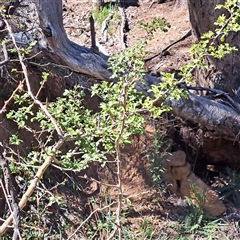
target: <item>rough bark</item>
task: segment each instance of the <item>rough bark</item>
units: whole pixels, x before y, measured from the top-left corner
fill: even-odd
[[[196,71],[197,77],[197,83],[202,86],[220,89],[234,96],[234,90],[238,89],[240,85],[240,55],[238,50],[231,53],[220,60],[214,59],[207,57],[206,60],[209,66],[208,70],[199,69]],[[216,29],[214,23],[219,15],[224,12],[221,10],[215,10],[216,4],[224,4],[225,0],[217,0],[213,1],[209,0],[188,0],[190,20],[192,27],[193,33],[197,41],[199,40],[202,34],[210,30]],[[239,49],[240,35],[239,33],[231,33],[227,40],[227,41],[231,46],[235,46]]]
[[[68,66],[77,72],[79,72],[90,75],[97,78],[104,79],[111,77],[111,73],[107,70],[108,66],[106,59],[107,59],[103,54],[99,55],[94,53],[90,49],[80,46],[69,40],[67,36],[63,26],[62,11],[62,0],[53,1],[45,0],[35,0],[38,12],[40,24],[44,35],[41,42],[42,48],[51,53],[55,58],[56,56],[59,62]]]
[[[238,141],[238,136],[240,133],[240,117],[239,113],[233,110],[232,108],[220,103],[207,99],[203,97],[192,94],[189,94],[189,98],[183,98],[179,100],[176,100],[168,98],[165,101],[167,105],[171,106],[174,114],[181,117],[186,120],[190,120],[200,124],[208,129],[222,135],[223,137],[227,137],[233,140]]]

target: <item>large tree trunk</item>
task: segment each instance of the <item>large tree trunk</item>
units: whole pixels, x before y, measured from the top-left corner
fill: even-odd
[[[234,91],[239,89],[240,83],[240,56],[239,51],[240,50],[232,52],[231,54],[225,56],[223,59],[219,60],[208,57],[206,62],[210,65],[208,70],[199,69],[196,71],[197,77],[197,83],[202,86],[220,89],[228,93],[232,96],[234,96]],[[190,20],[192,27],[193,33],[197,41],[200,40],[201,35],[207,31],[215,29],[216,27],[214,24],[219,15],[224,11],[215,9],[216,4],[224,4],[225,0],[217,0],[213,1],[209,0],[188,0]],[[240,34],[238,33],[233,33],[233,31],[227,39],[231,46],[236,46],[239,50]]]
[[[197,123],[201,124],[202,127],[206,127],[208,130],[213,131],[220,137],[226,138],[230,139],[234,141],[239,141],[240,129],[240,117],[239,112],[234,111],[232,108],[214,101],[212,101],[203,97],[192,94],[188,94],[188,98],[183,98],[179,100],[167,98],[165,102],[168,105],[172,107],[174,114],[186,120],[190,120]]]

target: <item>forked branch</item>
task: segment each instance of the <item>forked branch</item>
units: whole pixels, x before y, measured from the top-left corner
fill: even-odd
[[[20,63],[21,64],[27,87],[28,93],[32,99],[34,103],[40,107],[40,108],[44,113],[50,120],[55,127],[55,129],[58,134],[59,140],[53,148],[51,154],[47,157],[45,161],[39,168],[38,172],[37,172],[35,177],[32,181],[27,190],[23,195],[18,205],[20,211],[21,210],[22,210],[33,193],[40,180],[44,173],[50,165],[53,159],[54,160],[55,159],[56,151],[61,147],[64,142],[68,137],[68,136],[63,137],[63,133],[59,126],[54,118],[43,104],[37,98],[32,92],[28,76],[27,69],[23,61],[23,58],[19,49],[17,45],[10,26],[6,20],[5,21],[6,25],[13,42],[16,48],[18,55]],[[2,236],[6,231],[10,224],[12,223],[13,219],[13,213],[11,213],[11,214],[2,225],[0,228],[0,236]]]
[[[47,157],[45,161],[39,168],[39,169],[36,174],[34,179],[32,181],[27,190],[23,195],[18,205],[20,211],[22,210],[33,193],[40,180],[44,173],[51,164],[51,163],[54,159],[57,151],[61,147],[65,140],[65,138],[59,140],[53,148],[51,154]],[[3,236],[7,229],[12,223],[13,219],[13,214],[11,214],[0,227],[0,237]]]

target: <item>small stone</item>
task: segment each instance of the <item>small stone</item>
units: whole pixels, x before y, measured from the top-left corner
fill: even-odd
[[[227,210],[223,203],[219,198],[218,194],[214,191],[191,171],[191,165],[186,162],[186,156],[185,152],[179,150],[171,154],[170,153],[165,155],[163,163],[163,167],[166,169],[162,176],[169,185],[168,187],[172,192],[177,193],[180,191],[181,196],[186,197],[190,199],[192,203],[202,208],[205,214],[211,217],[215,217],[220,216]]]

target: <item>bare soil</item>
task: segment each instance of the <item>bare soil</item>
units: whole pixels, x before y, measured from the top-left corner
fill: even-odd
[[[123,189],[125,197],[130,197],[133,208],[128,215],[128,224],[137,232],[141,232],[141,225],[145,220],[149,220],[154,228],[155,233],[152,239],[176,239],[177,233],[169,227],[169,222],[176,224],[183,219],[187,211],[187,209],[180,197],[164,191],[162,187],[157,190],[151,187],[151,175],[149,171],[149,159],[144,152],[147,146],[151,146],[156,129],[163,129],[160,122],[157,123],[149,121],[144,136],[133,138],[132,144],[124,148],[122,152],[122,173]],[[149,24],[155,18],[164,18],[171,24],[171,28],[166,32],[159,30],[155,31],[152,40],[147,40],[148,42],[145,49],[148,53],[148,57],[154,56],[162,51],[167,46],[181,38],[190,28],[188,9],[185,1],[167,1],[161,4],[151,1],[142,0],[136,5],[125,5],[125,14],[128,30],[125,32],[126,46],[131,47],[137,44],[141,40],[149,39],[147,33],[144,29],[138,27],[139,20]],[[222,166],[217,166],[217,170],[213,171],[208,163],[219,164],[223,158],[229,159],[228,154],[219,152],[219,148],[213,145],[221,145],[218,140],[214,142],[210,139],[204,142],[204,149],[199,151],[198,146],[199,142],[195,139],[201,135],[193,129],[197,126],[190,127],[184,126],[181,121],[175,120],[174,127],[168,129],[168,134],[176,141],[171,150],[184,149],[188,156],[188,161],[194,165],[196,173],[205,181],[210,185],[216,185],[214,177],[219,176],[219,168],[222,169]],[[90,33],[89,34],[90,27],[88,19],[91,10],[90,1],[68,0],[65,4],[66,9],[65,18],[65,25],[69,38],[80,44],[91,46]],[[159,56],[146,63],[146,69],[151,73],[156,74],[162,71],[171,72],[176,72],[178,68],[185,64],[190,60],[189,53],[190,46],[194,43],[194,38],[191,36],[170,48],[165,56]],[[121,38],[121,17],[111,25],[107,36],[101,33],[101,25],[95,20],[96,34],[96,40],[104,51],[110,55],[118,53],[124,49]],[[222,229],[223,233],[231,239],[238,239],[239,233],[235,226],[236,219],[230,226]],[[225,218],[229,222],[233,213],[239,220],[240,218],[237,210],[230,202],[226,203],[228,209]],[[109,168],[104,171],[100,171],[98,176],[101,181],[105,181],[108,174]],[[199,236],[189,236],[189,239],[206,239]],[[106,191],[114,198],[115,193],[110,190]],[[139,237],[135,239],[148,239]],[[178,128],[179,123],[182,129]],[[224,146],[230,145],[227,142]],[[197,162],[197,157],[201,162]],[[186,147],[187,144],[191,145]]]
[[[140,234],[135,239],[147,239],[149,238],[139,237],[144,231],[141,227],[144,221],[149,220],[155,231],[154,235],[151,239],[176,239],[178,234],[176,229],[169,227],[170,222],[177,226],[183,219],[188,210],[180,197],[170,194],[163,186],[158,189],[151,187],[151,175],[149,171],[150,160],[145,151],[147,146],[152,146],[153,137],[156,132],[156,125],[158,130],[162,128],[160,122],[149,122],[146,127],[146,133],[142,136],[132,138],[132,145],[125,147],[122,152],[122,176],[124,196],[130,198],[132,205],[132,209],[128,213],[128,223],[135,232]],[[181,38],[190,29],[190,25],[187,4],[178,4],[174,1],[170,1],[160,4],[144,0],[138,2],[137,6],[125,5],[125,11],[128,29],[125,33],[126,46],[131,47],[135,45],[141,40],[147,40],[148,42],[145,49],[148,53],[148,57],[154,56],[162,51],[165,47]],[[64,4],[64,20],[67,33],[71,40],[80,44],[91,47],[89,18],[91,11],[91,5],[90,1],[67,0]],[[176,72],[179,67],[185,64],[190,60],[189,53],[190,46],[195,42],[192,36],[170,47],[166,55],[157,57],[146,63],[146,69],[155,74],[163,71],[172,72]],[[110,26],[106,36],[101,31],[101,25],[95,20],[96,36],[96,40],[106,54],[111,55],[123,50],[123,45],[121,39],[121,18],[117,18]],[[182,135],[182,140],[186,140],[184,144],[189,143],[190,147],[187,147],[188,160],[196,167],[196,173],[203,178],[208,183],[216,186],[216,182],[213,177],[219,174],[219,171],[207,171],[206,164],[197,163],[194,159],[201,155],[196,146],[196,132],[190,128],[185,129],[188,133],[184,135],[184,123],[182,132],[178,132],[177,136]],[[148,40],[147,32],[143,29],[137,26],[139,21],[146,23],[150,23],[155,18],[165,18],[170,24],[171,28],[166,32],[159,30],[155,31],[152,40]],[[239,219],[238,211],[231,203],[227,203],[228,210],[225,218],[230,227],[222,227],[222,234],[229,237],[229,239],[239,239],[239,233],[235,226],[236,219],[233,221],[229,220],[233,214]],[[203,151],[202,155],[209,155],[212,161],[220,154],[215,148],[208,144],[208,153]],[[104,170],[99,170],[97,178],[102,181],[106,181],[106,176],[110,176],[109,172],[111,167]],[[106,192],[101,192],[99,196],[101,197],[109,193],[114,200],[117,193],[106,188]],[[176,143],[172,146],[172,150],[176,150],[182,143],[172,137]],[[200,236],[192,236],[190,234],[188,239],[207,239]],[[177,124],[182,121],[176,121],[173,125]],[[174,129],[179,128],[175,126],[170,132]],[[172,135],[177,135],[173,131]],[[218,237],[222,238],[221,233]]]
[[[142,136],[136,136],[132,138],[132,143],[122,149],[122,171],[123,195],[128,201],[124,202],[123,209],[125,220],[124,225],[128,227],[134,235],[133,239],[177,239],[179,225],[188,211],[185,203],[179,196],[169,193],[164,184],[160,181],[158,186],[153,187],[149,168],[151,159],[149,155],[152,151],[153,139],[157,131],[164,131],[175,141],[171,147],[172,151],[179,149],[186,150],[189,162],[196,166],[201,176],[210,184],[217,186],[217,182],[208,176],[213,172],[218,175],[219,171],[206,171],[206,163],[204,166],[196,164],[195,158],[200,154],[197,147],[197,137],[194,126],[184,129],[189,133],[184,135],[180,128],[185,126],[179,118],[169,122],[169,116],[157,121],[147,119],[146,130]],[[116,183],[114,176],[115,169],[110,163],[103,169],[97,164],[93,164],[90,169],[75,173],[69,171],[63,176],[61,169],[56,166],[49,169],[44,177],[44,183],[40,188],[47,190],[56,196],[62,196],[63,206],[56,202],[51,204],[48,198],[42,198],[38,206],[45,207],[40,216],[44,219],[44,225],[39,219],[35,219],[35,226],[25,226],[30,232],[33,228],[41,232],[45,229],[50,230],[43,239],[67,239],[66,233],[72,233],[80,224],[85,219],[95,210],[102,207],[103,203],[107,204],[116,199],[117,192],[107,185]],[[140,0],[137,6],[125,6],[125,11],[128,29],[125,33],[127,47],[135,46],[142,39],[149,41],[145,48],[149,57],[161,52],[165,47],[181,38],[190,28],[187,6],[183,4],[176,4],[174,0],[159,4],[144,0]],[[91,11],[91,2],[87,0],[64,0],[63,5],[63,13],[66,32],[71,40],[81,45],[91,47],[91,39],[89,18]],[[188,52],[191,45],[194,41],[193,37],[189,37],[183,41],[171,47],[166,55],[154,59],[146,63],[146,69],[150,72],[157,74],[162,71],[173,72],[190,60]],[[101,33],[101,25],[95,20],[96,40],[105,53],[110,55],[115,54],[123,50],[123,45],[121,39],[121,17],[117,17],[111,24],[107,36]],[[236,207],[231,202],[226,202],[228,209],[223,221],[228,224],[222,227],[219,239],[226,235],[230,239],[239,239],[238,223],[240,219],[240,215]],[[137,23],[141,21],[150,23],[154,17],[165,18],[172,26],[166,33],[160,30],[155,31],[152,40],[147,40],[147,33],[144,29],[137,27]],[[105,210],[94,213],[88,224],[84,224],[84,232],[80,229],[71,239],[88,239],[85,233],[93,231],[96,226],[96,222],[108,217],[108,212]],[[46,94],[57,97],[62,94],[63,86],[53,81]],[[106,239],[107,230],[103,228],[94,232],[91,239]],[[29,211],[36,212],[30,202],[22,216],[27,220]],[[202,237],[189,234],[185,239],[208,239]],[[154,234],[151,236],[146,234],[152,226]],[[27,136],[23,148],[27,150],[28,141]],[[211,157],[219,156],[219,151],[214,151]],[[56,72],[50,78],[55,79],[59,80]],[[70,226],[67,231],[62,230],[63,226]],[[185,147],[187,141],[190,146]],[[201,155],[208,155],[204,151]],[[184,136],[186,140],[183,144]],[[66,176],[68,180],[65,183]],[[35,70],[30,73],[34,74]],[[114,210],[115,206],[110,209]]]
[[[159,29],[155,32],[152,40],[149,40],[145,49],[148,53],[149,57],[161,52],[165,47],[181,38],[190,29],[190,25],[187,6],[186,4],[176,4],[175,1],[171,1],[161,4],[154,3],[152,6],[152,1],[139,1],[139,6],[127,6],[125,9],[126,19],[128,26],[128,31],[125,31],[126,39],[126,45],[129,47],[135,46],[139,41],[148,39],[148,33],[143,29],[138,27],[138,22],[150,23],[155,18],[164,18],[171,24],[171,28],[166,32],[164,32]],[[83,45],[91,47],[90,28],[89,18],[91,11],[91,1],[85,1],[68,0],[64,5],[68,11],[65,14],[64,20],[67,33],[70,39],[80,44],[85,44]],[[175,45],[169,49],[169,54],[165,57],[153,59],[147,66],[148,70],[160,71],[173,70],[177,69],[189,60],[188,50],[192,43],[192,37],[191,37]],[[121,20],[120,18],[114,21],[112,28],[111,25],[107,37],[101,33],[101,25],[95,20],[96,34],[96,40],[106,51],[110,55],[117,53],[122,50],[121,31]],[[156,65],[160,65],[160,67],[155,67]]]

